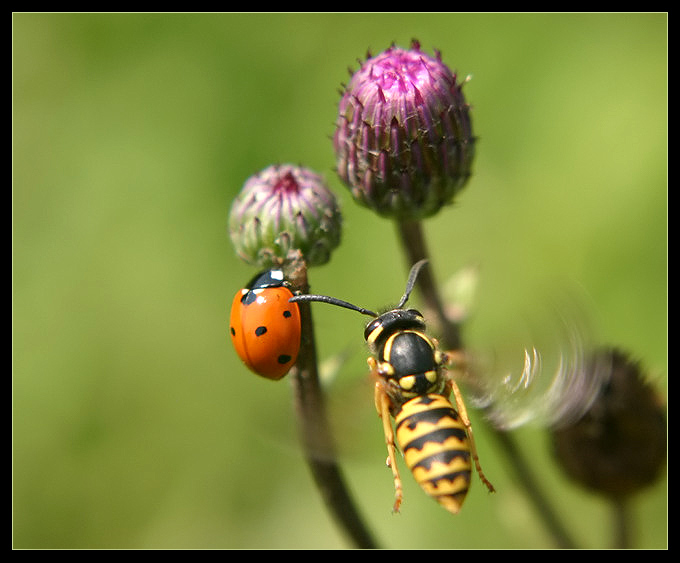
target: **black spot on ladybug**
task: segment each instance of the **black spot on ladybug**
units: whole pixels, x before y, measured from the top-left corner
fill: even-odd
[[[267,328],[264,326],[260,326],[255,329],[255,334],[256,336],[260,336],[264,335],[267,331]]]
[[[292,312],[288,310],[285,310],[283,313],[284,318],[290,318],[292,316]]]
[[[282,354],[278,356],[277,360],[279,364],[285,364],[291,361],[291,359],[292,359],[290,355]]]
[[[230,327],[230,331],[232,336],[235,336],[236,333],[234,328],[231,325]]]

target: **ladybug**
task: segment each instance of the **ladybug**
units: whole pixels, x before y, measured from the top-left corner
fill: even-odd
[[[301,333],[300,314],[298,304],[288,302],[293,294],[284,278],[282,270],[275,269],[259,273],[249,283],[246,287],[238,291],[233,299],[230,317],[230,332],[233,345],[238,355],[250,370],[259,375],[272,380],[280,380],[295,363],[299,352]]]

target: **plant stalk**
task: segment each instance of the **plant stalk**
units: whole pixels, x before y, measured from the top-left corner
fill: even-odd
[[[358,511],[346,484],[340,468],[336,460],[334,444],[326,413],[325,402],[317,371],[317,359],[310,303],[299,303],[302,330],[300,351],[296,364],[289,374],[293,392],[295,409],[298,419],[300,435],[305,457],[317,486],[326,505],[338,525],[358,548],[371,549],[378,547]],[[288,278],[296,289],[308,290],[306,268],[302,262]]]
[[[408,262],[407,269],[417,261],[426,258],[430,261],[427,267],[423,269],[417,283],[420,293],[429,312],[434,315],[438,330],[441,332],[441,341],[445,350],[464,350],[460,324],[452,321],[447,315],[438,291],[422,225],[419,221],[397,221],[396,225],[400,241]],[[557,546],[561,548],[573,548],[574,544],[549,501],[539,486],[537,480],[512,436],[488,425],[497,439],[526,494],[541,517]]]

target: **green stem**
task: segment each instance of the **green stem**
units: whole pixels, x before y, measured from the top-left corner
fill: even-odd
[[[620,497],[616,497],[611,500],[611,504],[614,526],[614,549],[629,549],[631,545],[630,537],[631,533],[631,517],[629,507],[629,502],[628,498]]]
[[[316,351],[311,310],[309,303],[299,303],[302,326],[301,348],[296,364],[289,374],[292,386],[304,454],[316,484],[327,507],[340,527],[358,548],[369,549],[378,547],[355,506],[335,457],[334,445],[326,414],[325,402],[318,375]],[[288,278],[296,289],[308,289],[306,270],[304,264],[295,270]]]
[[[447,349],[454,350],[462,350],[462,340],[460,332],[460,325],[451,321],[448,317],[438,292],[433,271],[431,260],[421,272],[417,280],[417,284],[428,311],[435,317],[438,328],[441,332],[441,338]],[[421,223],[417,221],[402,221],[397,223],[398,232],[407,260],[407,270],[418,261],[425,258],[429,259],[429,254]]]
[[[525,459],[516,442],[511,435],[491,427],[490,429],[508,458],[510,467],[514,470],[516,480],[524,490],[551,535],[556,546],[562,549],[574,549],[576,546],[548,499],[538,484],[538,480],[531,469],[531,465]]]
[[[574,544],[553,508],[539,486],[536,478],[511,435],[491,427],[500,445],[508,458],[510,466],[514,468],[516,476],[551,534],[556,544],[562,548],[573,548]],[[441,332],[441,340],[445,350],[463,350],[463,344],[460,325],[451,321],[446,312],[439,295],[432,268],[431,259],[428,267],[424,268],[418,280],[418,286],[426,306],[430,313],[434,315],[438,328]],[[398,235],[408,261],[407,269],[416,262],[425,258],[430,259],[421,223],[417,221],[397,221]]]

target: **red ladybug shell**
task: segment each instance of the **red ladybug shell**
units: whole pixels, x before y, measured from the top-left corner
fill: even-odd
[[[287,302],[294,294],[287,288],[281,270],[269,270],[254,277],[247,287],[237,292],[233,300],[230,318],[230,331],[233,345],[238,355],[250,370],[257,374],[269,379],[277,380],[283,377],[295,363],[299,351],[301,330],[299,309],[297,304]]]

